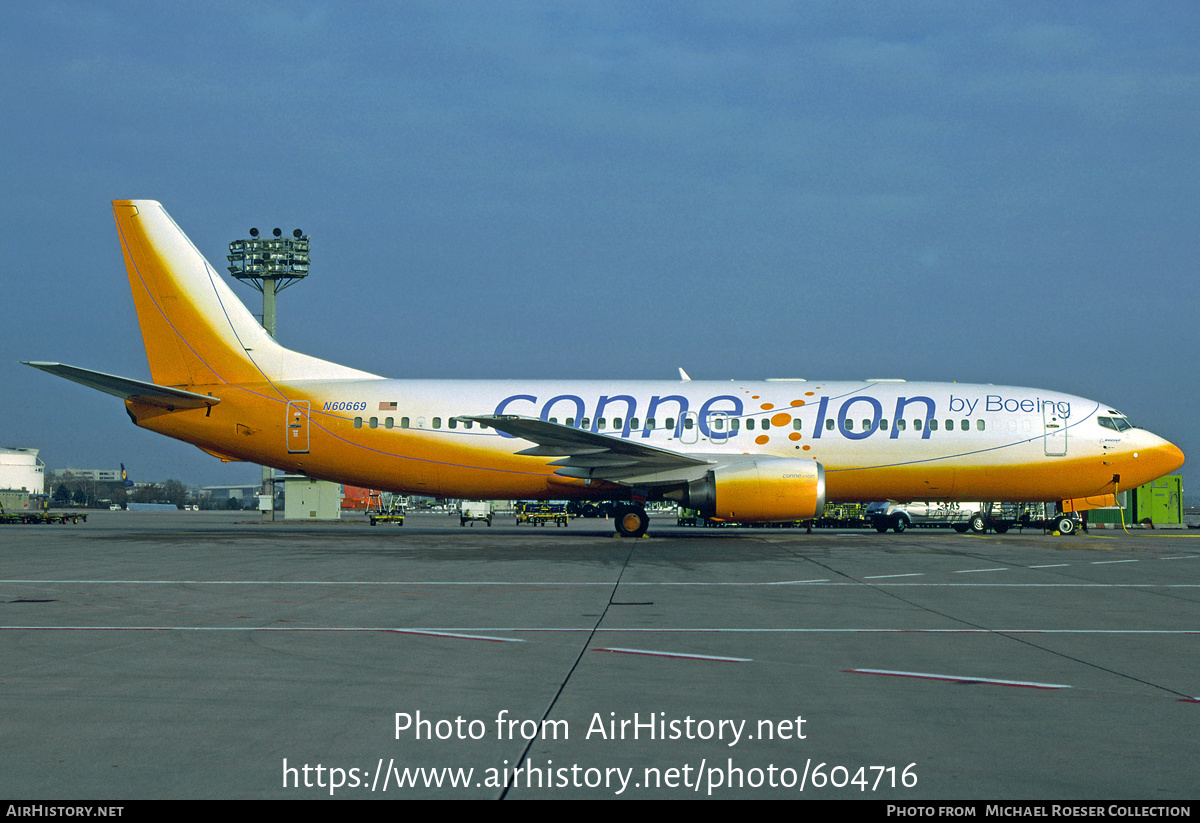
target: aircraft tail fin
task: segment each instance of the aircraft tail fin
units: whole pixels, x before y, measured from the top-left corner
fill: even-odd
[[[181,386],[268,382],[299,379],[362,379],[376,376],[287,350],[272,339],[158,202],[145,200],[114,201],[113,208],[134,301],[154,383],[163,386]]]

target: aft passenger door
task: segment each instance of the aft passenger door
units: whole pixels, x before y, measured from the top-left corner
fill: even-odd
[[[286,444],[288,453],[309,453],[309,423],[310,401],[303,401],[289,401],[286,410]]]

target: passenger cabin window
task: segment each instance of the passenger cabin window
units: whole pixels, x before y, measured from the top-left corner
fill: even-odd
[[[929,419],[928,424],[930,431],[937,431],[939,427],[939,422],[935,419]]]
[[[685,417],[683,420],[683,425],[685,429],[690,430],[694,427],[694,420],[690,417]]]
[[[832,431],[835,426],[835,421],[831,418],[825,421],[827,430]]]
[[[754,418],[747,418],[746,422],[746,426],[747,430],[755,430],[755,422]]]
[[[363,424],[363,417],[355,417],[353,422],[354,428],[361,428]]]
[[[793,429],[796,431],[800,431],[802,427],[802,422],[800,418],[794,418],[792,422],[793,424]]]
[[[441,429],[441,417],[434,417],[432,420],[432,425],[434,429]]]
[[[960,422],[960,431],[969,431],[970,427],[970,421],[966,419],[962,419]]]
[[[369,427],[373,429],[378,427],[378,417],[370,417],[369,420]]]
[[[768,430],[770,427],[770,423],[769,419],[765,418],[761,421],[761,430]]]
[[[905,431],[907,427],[907,421],[902,418],[896,421],[896,426],[899,431]]]
[[[914,431],[920,431],[922,428],[922,420],[918,418],[913,420],[913,425]],[[935,420],[930,422],[936,422]]]
[[[888,421],[881,418],[879,427],[881,431],[888,431]]]
[[[572,416],[565,419],[565,425],[569,427],[575,427],[575,420]]]
[[[976,427],[978,431],[985,431],[985,421],[981,419],[976,421]]]
[[[394,417],[387,417],[384,421],[384,425],[386,429],[392,429],[394,426]]]
[[[402,429],[406,429],[410,427],[410,419],[407,417],[402,417],[400,422],[400,426]]]

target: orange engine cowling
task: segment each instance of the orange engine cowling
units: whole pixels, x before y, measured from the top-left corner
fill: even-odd
[[[815,461],[787,458],[765,458],[738,463],[712,470],[701,480],[689,483],[683,503],[708,517],[743,522],[767,522],[805,520],[816,517],[825,507],[825,483],[823,467]]]

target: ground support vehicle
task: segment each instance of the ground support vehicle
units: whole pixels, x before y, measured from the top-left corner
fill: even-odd
[[[614,516],[617,505],[609,500],[596,503],[588,501],[567,501],[567,512],[569,517],[576,518],[603,518],[608,519]]]
[[[404,509],[392,509],[385,513],[369,513],[369,519],[370,525],[374,526],[380,523],[388,524],[393,523],[398,526],[404,526],[405,514]]]
[[[559,502],[554,503],[546,502],[526,502],[516,504],[515,510],[517,526],[526,521],[535,526],[540,525],[544,526],[549,522],[554,522],[556,526],[566,527],[568,525],[569,517],[565,503]]]
[[[1052,507],[1044,503],[966,503],[916,502],[905,504],[889,502],[879,502],[868,505],[866,515],[875,529],[881,533],[891,530],[899,534],[911,527],[952,527],[956,532],[982,534],[990,530],[1002,535],[1012,528],[1038,528],[1063,534],[1073,534],[1080,526],[1080,520],[1073,514],[1055,513]]]
[[[699,510],[681,507],[677,509],[676,517],[678,526],[710,526],[714,525],[708,518],[700,514]]]
[[[820,516],[814,520],[813,525],[824,528],[862,528],[870,525],[870,520],[867,515],[867,508],[865,504],[845,503],[827,503]]]
[[[5,512],[0,507],[0,524],[60,524],[86,522],[87,517],[86,513],[75,513],[36,511]]]
[[[466,526],[468,522],[473,526],[474,520],[484,521],[490,527],[492,523],[493,514],[491,501],[469,501],[465,500],[461,502],[459,511],[460,517],[460,526]]]
[[[1077,514],[1058,512],[1053,504],[1038,503],[998,503],[984,504],[982,509],[971,517],[965,530],[981,535],[990,529],[1001,535],[1013,527],[1022,528],[1035,528],[1064,535],[1072,534],[1079,530],[1082,524]]]

